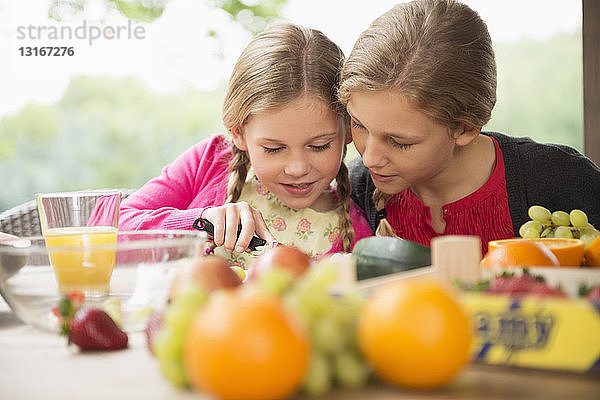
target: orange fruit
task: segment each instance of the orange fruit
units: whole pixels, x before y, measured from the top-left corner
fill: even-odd
[[[279,298],[258,292],[236,291],[214,292],[206,305],[195,315],[185,339],[183,353],[184,368],[189,382],[195,389],[207,392],[221,399],[275,399],[284,398],[294,393],[301,384],[307,368],[309,356],[309,340],[302,326],[285,307]]]
[[[533,240],[527,239],[506,239],[508,240],[489,241],[488,246],[489,250],[485,257],[481,260],[481,266],[488,267],[541,266],[559,266],[560,264],[556,256],[545,246]]]
[[[585,259],[585,263],[587,266],[600,267],[600,236],[593,240],[589,245],[584,251]]]
[[[402,280],[375,289],[373,296],[369,298],[360,314],[358,324],[358,338],[361,349],[380,377],[394,384],[408,388],[434,388],[448,383],[468,361],[472,335],[470,323],[467,315],[454,297],[453,292],[438,281]]]
[[[527,239],[541,244],[548,248],[557,258],[561,267],[577,267],[581,265],[584,255],[584,243],[581,239],[567,238],[536,238],[532,239]],[[510,239],[494,241],[490,241],[488,244],[488,249],[496,248],[510,242],[519,242],[525,239]]]

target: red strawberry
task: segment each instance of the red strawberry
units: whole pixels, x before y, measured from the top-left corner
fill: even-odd
[[[541,297],[558,297],[565,298],[566,296],[564,292],[559,288],[553,287],[543,283],[539,283],[530,290],[529,294],[534,295]]]
[[[588,300],[600,302],[600,285],[599,285],[597,286],[596,286],[590,290],[586,297]]]
[[[496,277],[492,279],[487,290],[485,291],[492,293],[506,293],[508,284],[515,278],[513,274],[505,273]]]
[[[152,348],[152,344],[155,336],[162,326],[163,322],[163,311],[154,311],[148,320],[147,325],[145,330],[147,346],[150,352],[154,354]]]
[[[506,285],[505,289],[505,293],[517,295],[521,295],[526,294],[532,290],[536,286],[542,282],[536,278],[528,273],[524,273],[523,275],[514,278]]]
[[[85,308],[77,311],[71,320],[69,332],[69,342],[74,343],[82,349],[105,350],[112,350],[121,349],[127,347],[128,341],[128,335],[120,329],[114,321],[104,310],[97,308]]]

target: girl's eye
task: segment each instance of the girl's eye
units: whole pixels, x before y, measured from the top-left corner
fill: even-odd
[[[351,119],[351,127],[354,129],[364,129],[364,126],[360,124],[353,119]]]
[[[392,146],[398,148],[402,150],[406,150],[410,148],[412,145],[413,144],[408,144],[400,143],[395,140],[391,138],[389,140]]]
[[[279,147],[275,148],[265,147],[263,146],[264,151],[267,153],[275,153],[281,150],[284,147]]]
[[[324,151],[330,148],[331,146],[331,142],[329,142],[323,145],[311,145],[310,148],[316,151]]]

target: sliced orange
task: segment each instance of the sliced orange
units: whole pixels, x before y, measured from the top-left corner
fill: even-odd
[[[545,238],[523,239],[516,238],[518,239],[511,239],[492,241],[488,243],[488,249],[499,246],[511,241],[516,242],[526,240],[530,240],[541,244],[548,248],[557,258],[561,267],[577,267],[581,265],[584,257],[584,243],[581,239],[565,238]]]
[[[533,240],[525,239],[506,239],[508,240],[489,241],[488,246],[489,250],[487,254],[481,261],[481,266],[486,267],[493,267],[538,266],[560,266],[558,259],[547,247]]]
[[[587,248],[584,253],[585,257],[585,265],[595,267],[600,267],[600,236],[593,240]]]

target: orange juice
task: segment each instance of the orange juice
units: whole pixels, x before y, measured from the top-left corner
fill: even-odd
[[[117,229],[112,227],[70,227],[68,228],[55,228],[46,230],[44,235],[49,252],[51,263],[54,269],[60,292],[64,293],[75,290],[82,291],[90,295],[103,295],[108,293],[110,281],[115,262],[115,248],[93,249],[94,246],[115,244],[117,239]],[[69,248],[53,250],[53,248],[64,247]]]

